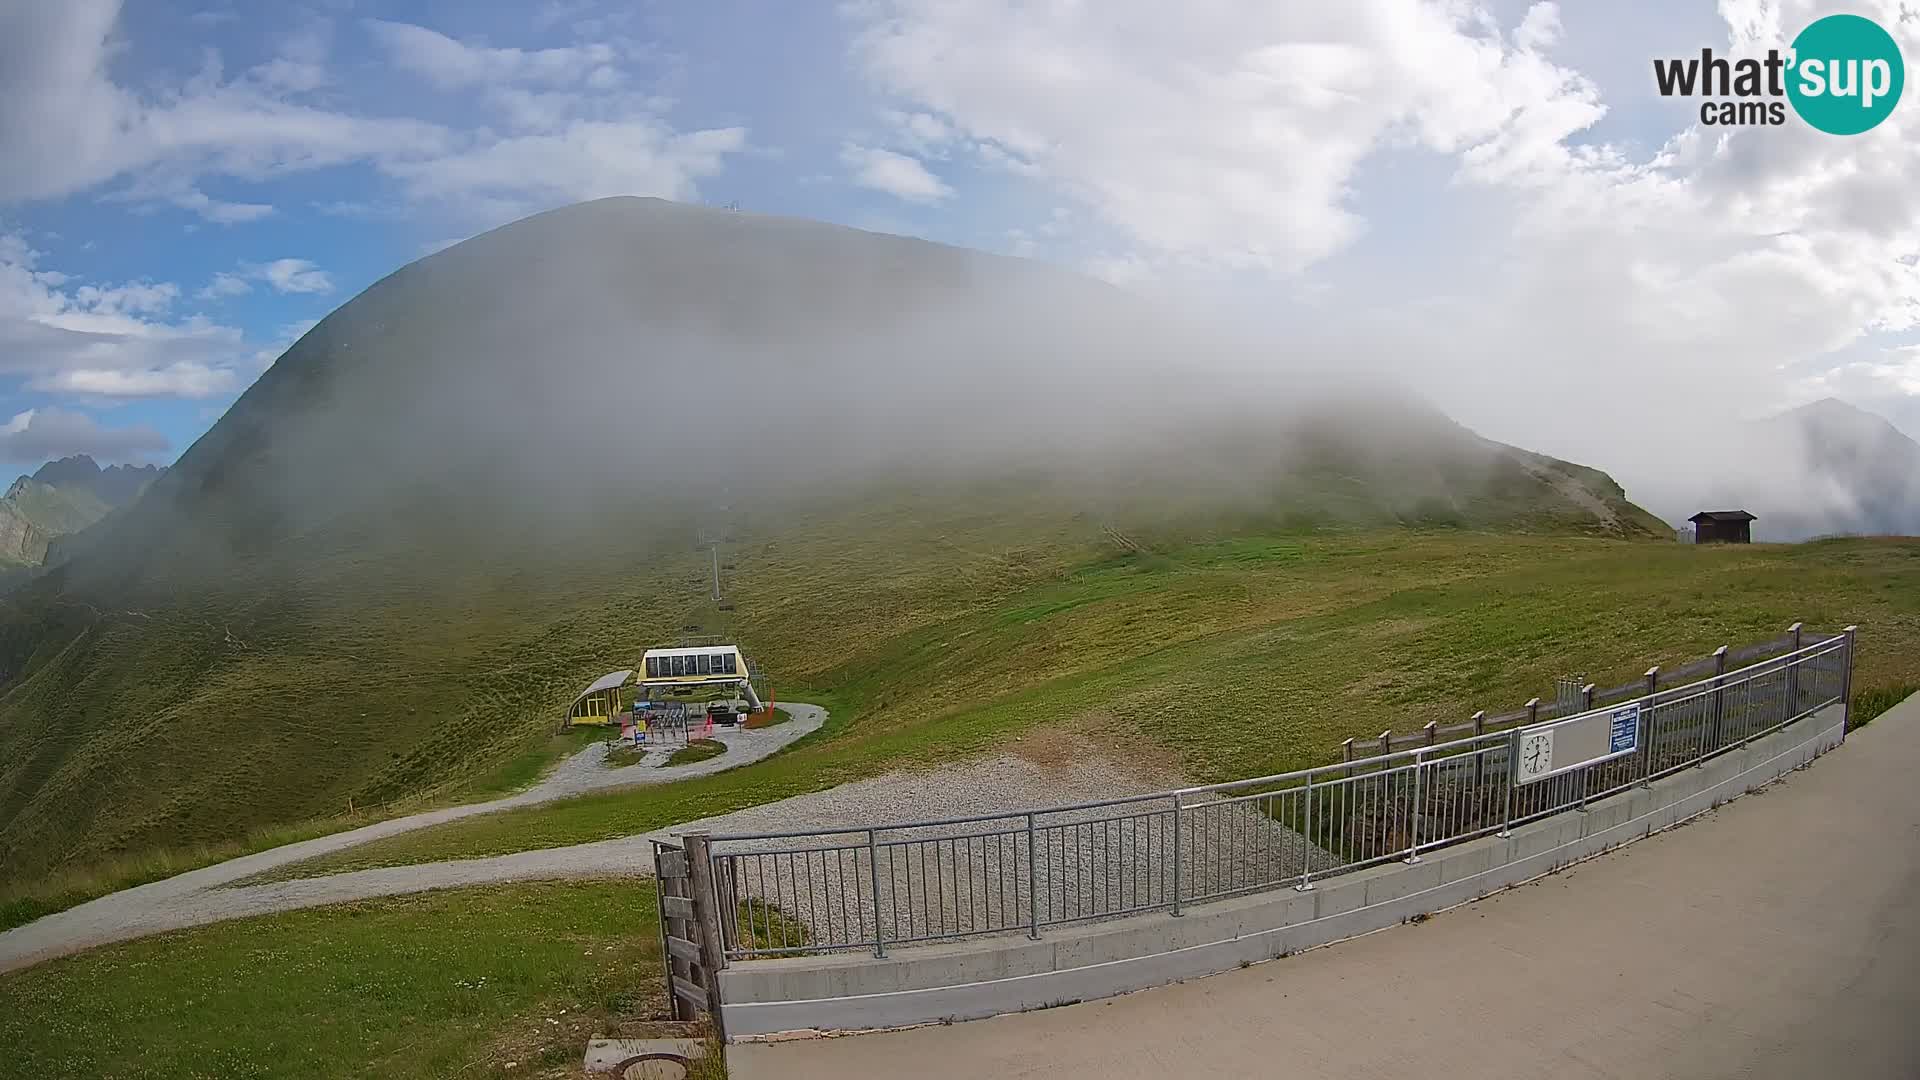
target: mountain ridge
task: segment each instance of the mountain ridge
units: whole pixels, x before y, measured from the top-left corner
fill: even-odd
[[[1770,417],[1758,426],[1769,442],[1791,446],[1799,464],[1797,470],[1789,467],[1791,482],[1784,493],[1769,492],[1765,484],[1755,484],[1756,537],[1796,539],[1841,534],[1920,535],[1920,443],[1883,417],[1830,396]]]
[[[253,826],[452,791],[542,737],[579,683],[690,624],[738,634],[773,671],[809,679],[947,618],[1111,558],[1110,528],[1151,553],[1279,530],[1476,529],[1636,539],[1665,531],[1601,472],[1485,440],[1425,404],[1295,365],[1107,285],[1039,264],[860,230],[638,200],[601,200],[508,224],[396,270],[319,321],[136,501],[61,543],[59,563],[9,597],[0,627],[0,862],[25,875],[60,858],[229,839]],[[763,583],[725,614],[706,605],[701,523],[722,519]],[[122,783],[128,764],[105,747],[139,743],[141,783]],[[834,610],[842,602],[874,605],[858,622]]]
[[[131,501],[149,484],[165,471],[165,466],[153,465],[114,464],[103,468],[88,454],[82,453],[48,461],[31,475],[31,479],[52,487],[87,490],[109,506],[119,506]]]
[[[32,474],[18,476],[0,499],[0,564],[8,567],[5,584],[19,585],[23,574],[52,560],[60,540],[88,529],[137,497],[165,468],[158,466],[113,465],[102,470],[88,454],[78,454],[46,462]]]

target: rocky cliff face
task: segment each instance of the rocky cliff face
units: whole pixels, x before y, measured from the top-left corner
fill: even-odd
[[[59,539],[83,531],[139,496],[165,469],[155,466],[114,465],[102,470],[88,455],[75,455],[47,463],[30,476],[19,476],[0,498],[0,566],[37,567],[57,560]]]
[[[51,537],[48,533],[28,520],[11,501],[0,500],[0,563],[22,563],[36,566],[44,562]]]

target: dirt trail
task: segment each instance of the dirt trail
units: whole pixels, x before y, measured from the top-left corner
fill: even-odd
[[[267,870],[414,828],[518,805],[528,805],[623,783],[656,782],[699,775],[760,758],[820,726],[826,713],[814,705],[790,704],[795,720],[775,728],[726,735],[733,748],[719,758],[670,771],[638,766],[612,771],[600,765],[601,745],[581,751],[530,792],[493,803],[433,812],[253,855],[98,899],[0,935],[0,973],[90,948],[212,922],[330,904],[451,887],[518,881],[651,875],[650,841],[689,831],[746,832],[898,821],[965,815],[1163,790],[1182,781],[1167,768],[1133,759],[1117,762],[1085,738],[1065,732],[1036,732],[1000,754],[931,768],[900,770],[820,791],[626,838],[484,858],[361,870],[313,878],[235,885]],[[646,781],[623,779],[639,769]]]
[[[760,760],[818,729],[828,716],[824,708],[791,701],[782,705],[794,719],[771,728],[717,732],[729,751],[706,761],[664,769],[641,764],[613,770],[602,765],[606,745],[596,743],[574,754],[532,789],[498,800],[425,812],[252,854],[109,895],[0,933],[0,973],[97,946],[198,924],[332,902],[423,890],[455,884],[533,877],[601,876],[632,871],[630,851],[598,852],[571,859],[557,854],[579,848],[505,856],[504,860],[526,859],[530,866],[551,865],[548,871],[522,872],[516,862],[482,871],[460,862],[396,868],[230,889],[222,886],[294,863],[398,834],[487,813],[550,802],[600,790],[660,784],[711,774]]]

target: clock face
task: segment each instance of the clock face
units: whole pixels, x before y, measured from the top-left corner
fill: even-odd
[[[1521,737],[1518,776],[1522,781],[1539,778],[1552,770],[1553,734],[1550,730],[1524,733]]]

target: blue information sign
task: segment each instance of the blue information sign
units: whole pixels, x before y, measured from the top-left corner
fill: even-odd
[[[1614,754],[1636,750],[1639,726],[1640,706],[1637,702],[1611,711],[1609,753]]]

